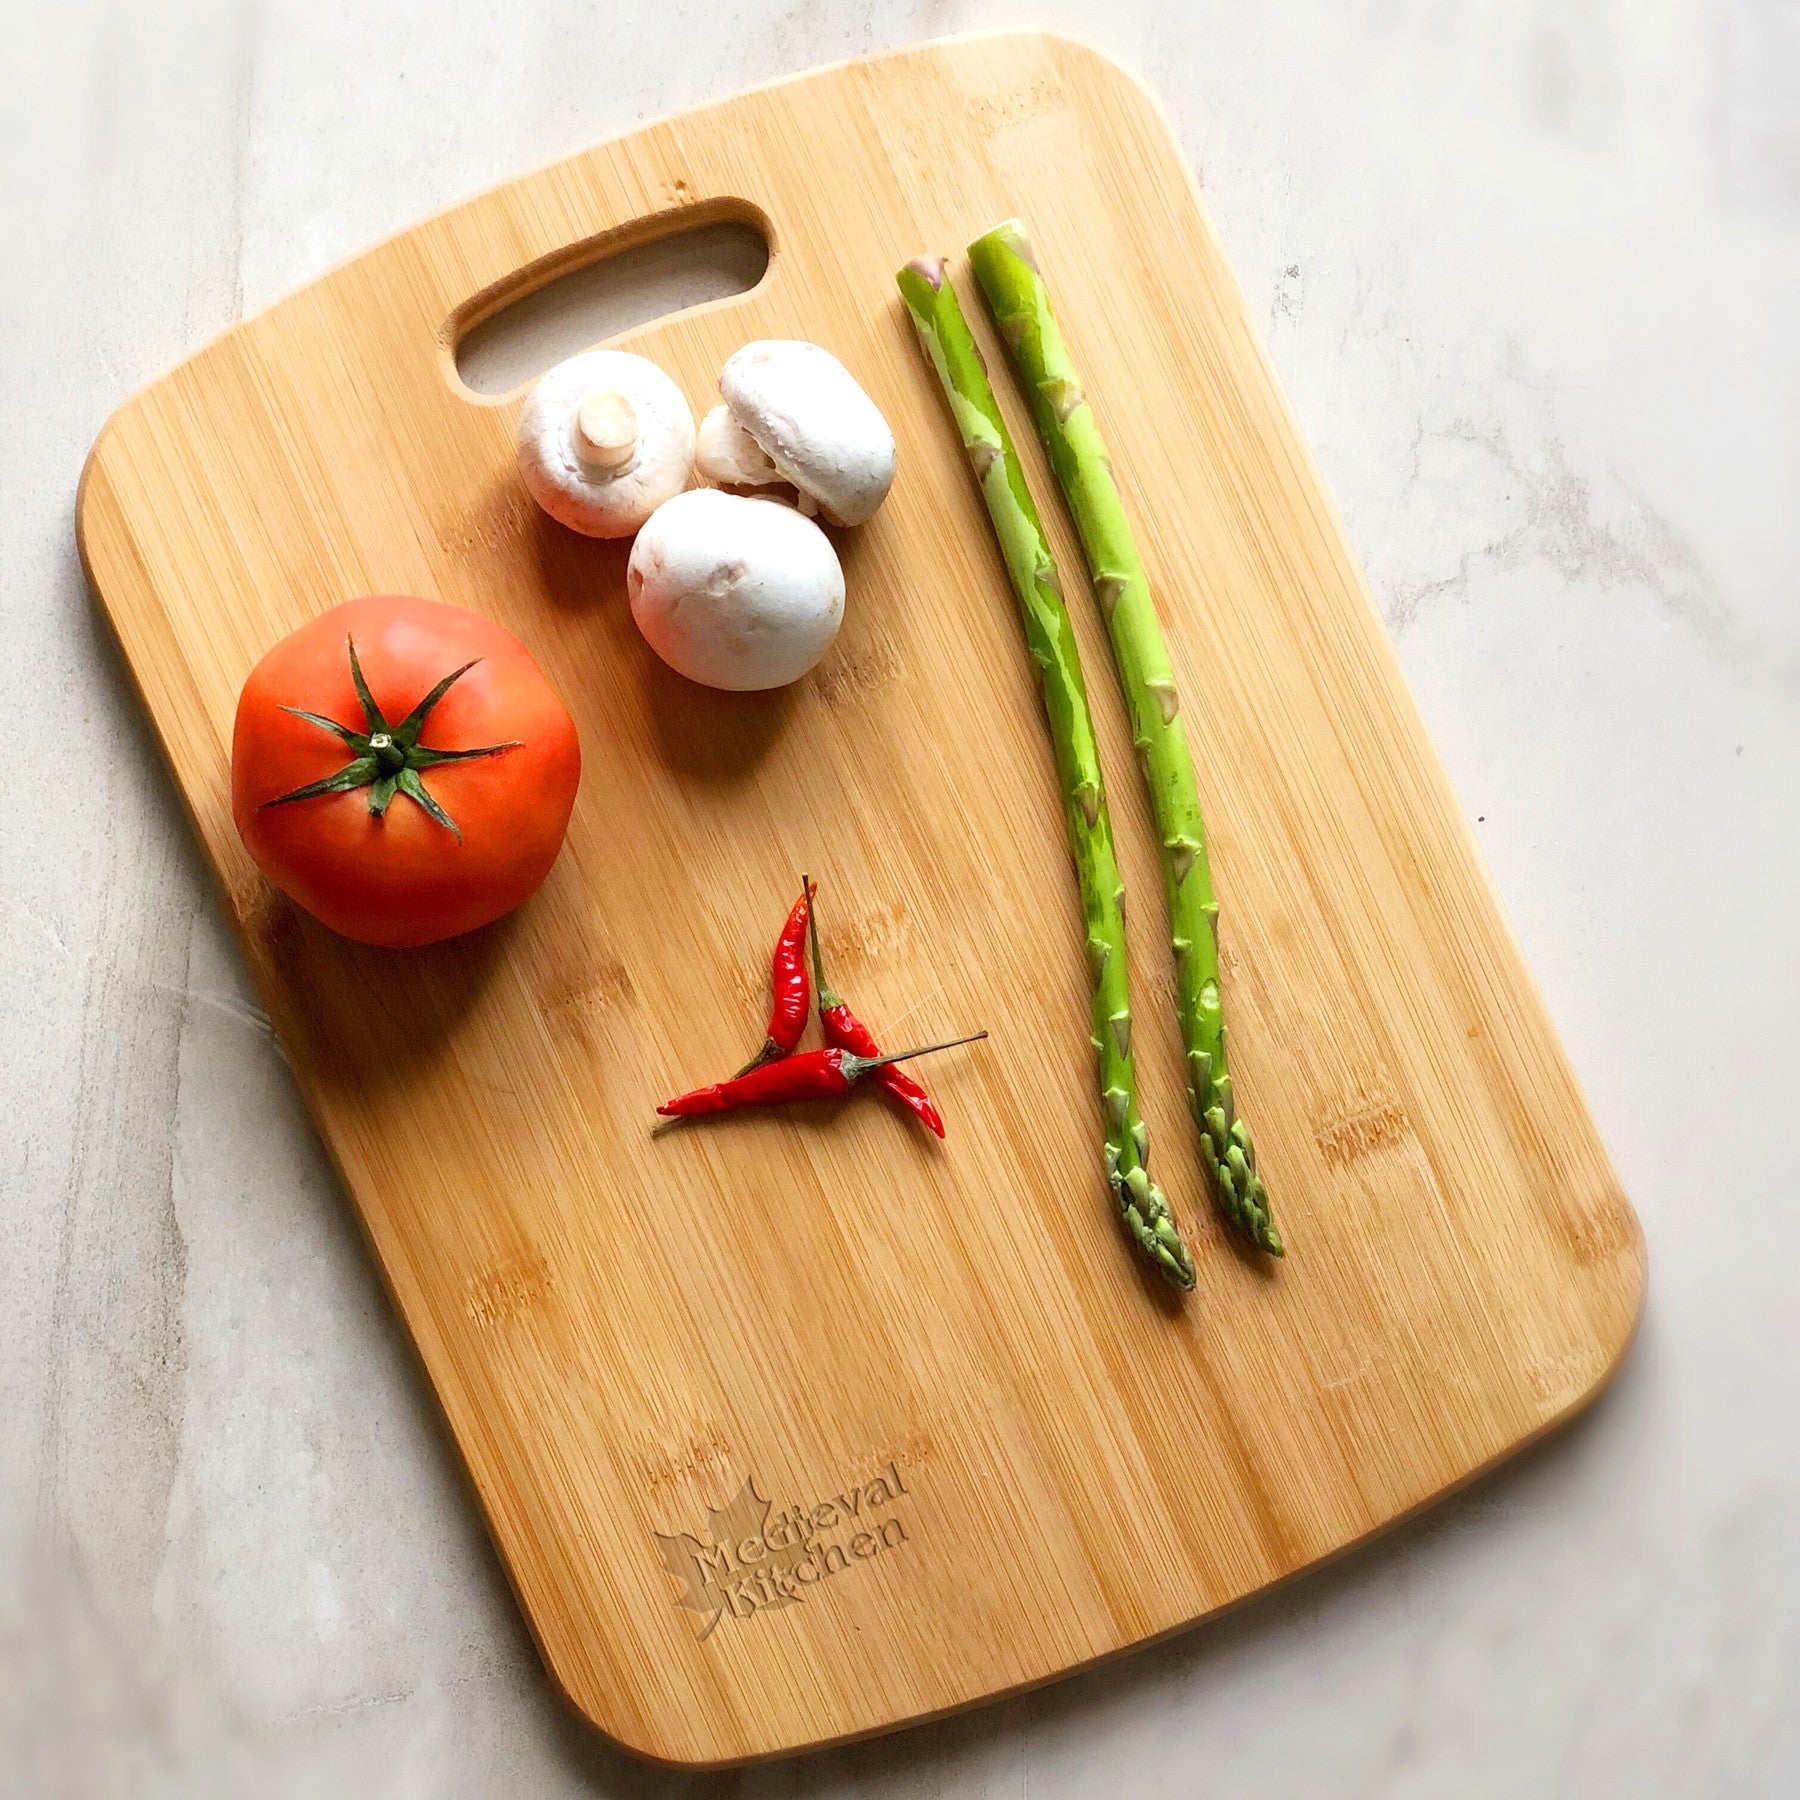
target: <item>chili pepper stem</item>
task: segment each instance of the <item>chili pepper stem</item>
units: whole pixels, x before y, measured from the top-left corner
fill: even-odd
[[[984,1030],[929,1045],[919,1046],[895,1053],[888,1053],[872,1058],[858,1056],[850,1052],[842,1052],[842,1059],[846,1074],[853,1082],[871,1070],[950,1048],[986,1039],[990,1034]]]
[[[809,893],[808,937],[816,1004],[822,1018],[826,1009],[843,1004],[841,997],[827,983],[823,972],[815,905],[811,902],[811,889],[807,885],[807,878],[803,876],[803,890]]]
[[[765,1038],[764,1043],[753,1057],[733,1073],[734,1080],[770,1062],[791,1053],[770,1038]]]

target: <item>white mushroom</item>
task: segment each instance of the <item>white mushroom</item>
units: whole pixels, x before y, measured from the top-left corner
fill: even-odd
[[[837,634],[844,610],[844,576],[833,546],[816,524],[779,502],[695,488],[658,507],[636,538],[627,569],[627,589],[634,619],[647,642],[668,665],[695,682],[724,690],[749,691],[783,686],[801,677],[821,659]]]
[[[726,362],[719,378],[725,406],[709,414],[703,427],[698,467],[707,479],[734,486],[761,486],[784,480],[798,489],[802,511],[821,513],[832,525],[849,526],[868,520],[884,499],[894,478],[894,437],[879,409],[838,359],[817,344],[787,340],[762,340],[745,345]]]
[[[547,372],[524,403],[517,434],[520,474],[532,496],[551,517],[585,535],[607,538],[629,536],[664,502],[685,488],[694,462],[695,432],[692,415],[679,389],[663,370],[643,357],[620,351],[594,351],[568,359]]]

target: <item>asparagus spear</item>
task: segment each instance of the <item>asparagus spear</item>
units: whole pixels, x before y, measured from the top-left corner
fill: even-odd
[[[940,378],[992,523],[1016,598],[1030,656],[1037,668],[1063,795],[1066,828],[1081,893],[1092,987],[1092,1037],[1105,1129],[1105,1162],[1111,1189],[1131,1238],[1168,1281],[1183,1290],[1194,1287],[1195,1269],[1166,1201],[1147,1174],[1148,1135],[1137,1102],[1122,911],[1123,893],[1083,674],[1055,563],[987,376],[986,369],[939,259],[917,259],[896,277],[928,358]]]
[[[1158,832],[1176,975],[1177,1003],[1189,1078],[1188,1096],[1217,1203],[1225,1216],[1250,1240],[1275,1256],[1284,1254],[1247,1129],[1235,1115],[1220,992],[1214,892],[1196,783],[1169,658],[1142,563],[1114,481],[1106,448],[1059,330],[1024,228],[1012,219],[970,245],[971,263],[1009,354],[1081,539],[1096,599],[1107,625]]]

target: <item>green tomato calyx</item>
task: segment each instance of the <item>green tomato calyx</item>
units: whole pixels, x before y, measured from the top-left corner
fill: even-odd
[[[405,795],[461,842],[461,829],[422,783],[421,772],[441,764],[490,756],[519,745],[516,741],[474,748],[448,750],[423,745],[417,740],[430,713],[451,687],[481,659],[464,664],[439,681],[399,724],[390,724],[375,701],[363,675],[353,639],[346,639],[353,682],[365,717],[362,732],[325,716],[285,705],[280,709],[337,737],[351,754],[351,760],[332,774],[263,803],[270,807],[368,788],[368,812],[380,819],[397,793]]]

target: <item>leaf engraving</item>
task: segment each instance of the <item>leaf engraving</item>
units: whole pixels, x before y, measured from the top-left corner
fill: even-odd
[[[699,1637],[705,1639],[726,1613],[745,1618],[758,1609],[797,1604],[802,1597],[794,1573],[811,1559],[814,1535],[805,1517],[790,1509],[779,1518],[780,1533],[770,1530],[771,1502],[758,1494],[753,1477],[747,1477],[736,1496],[723,1508],[708,1508],[708,1543],[687,1533],[653,1534],[665,1572],[684,1586],[676,1604],[707,1618]]]

